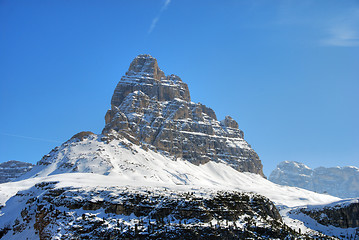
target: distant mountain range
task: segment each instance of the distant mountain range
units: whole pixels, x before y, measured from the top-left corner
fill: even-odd
[[[339,167],[332,167],[328,168],[322,167],[312,169],[302,163],[291,161],[284,161],[279,164],[275,170],[273,170],[269,177],[269,180],[275,183],[288,186],[298,187],[321,193],[329,194],[335,196],[342,198],[346,198],[359,197],[359,168],[353,166]]]
[[[0,183],[3,183],[12,181],[24,174],[33,168],[34,165],[30,163],[23,162],[12,160],[2,163],[0,163]]]

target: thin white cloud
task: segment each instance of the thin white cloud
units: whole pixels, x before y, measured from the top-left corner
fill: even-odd
[[[339,17],[335,18],[330,22],[331,26],[328,27],[326,32],[327,36],[321,40],[321,44],[325,46],[351,47],[359,46],[359,8],[358,8],[348,10],[345,14],[343,14]]]
[[[162,12],[167,9],[168,5],[170,4],[171,0],[165,0],[164,4],[161,9],[161,13]]]
[[[296,27],[297,26],[306,27],[309,31],[306,37],[313,38],[314,42],[322,46],[351,47],[359,46],[359,8],[351,6],[352,7],[344,6],[339,8],[335,11],[329,7],[317,8],[321,6],[316,1],[310,0],[297,1],[293,0],[278,0],[278,11],[275,23],[279,25],[285,26],[287,25]],[[312,34],[311,30],[315,30],[316,34]],[[317,36],[319,32],[320,37]]]
[[[330,29],[329,30],[329,36],[321,41],[322,45],[331,46],[348,47],[359,46],[359,30],[355,29],[350,26],[337,26]]]
[[[150,34],[154,29],[159,19],[159,16],[158,16],[154,18],[149,29],[148,33]]]
[[[149,34],[153,31],[157,24],[157,23],[159,20],[163,11],[165,11],[168,7],[169,3],[170,5],[171,0],[165,0],[165,1],[161,9],[160,10],[159,14],[153,19],[149,29],[148,34]]]

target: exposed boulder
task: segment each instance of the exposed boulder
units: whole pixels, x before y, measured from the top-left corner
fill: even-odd
[[[238,123],[231,117],[230,116],[226,116],[224,120],[221,121],[221,122],[225,127],[234,128],[235,128],[235,129],[239,127]]]
[[[80,132],[76,134],[72,137],[71,138],[71,139],[75,139],[81,141],[85,139],[86,138],[87,138],[92,135],[96,135],[92,132],[90,131],[83,131],[81,132]]]

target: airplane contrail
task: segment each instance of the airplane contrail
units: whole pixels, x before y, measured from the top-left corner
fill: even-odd
[[[20,138],[39,141],[51,142],[58,143],[62,143],[62,142],[50,139],[46,139],[33,137],[18,135],[14,134],[3,133],[0,133],[2,135],[7,136]]]
[[[161,16],[162,12],[166,10],[171,1],[172,0],[166,0],[164,3],[157,16],[153,19],[149,29],[148,34],[150,34],[154,29]]]

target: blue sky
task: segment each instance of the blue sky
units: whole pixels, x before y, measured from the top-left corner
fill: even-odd
[[[167,74],[177,74],[189,85],[192,101],[202,103],[214,109],[219,120],[228,114],[237,120],[247,140],[261,157],[266,175],[280,162],[286,160],[300,161],[312,167],[353,165],[359,167],[359,110],[359,2],[355,0],[230,0],[223,1],[205,0],[136,0],[132,1],[56,0],[0,0],[0,7],[0,162],[15,160],[37,162],[54,147],[65,141],[77,132],[87,130],[100,133],[104,125],[104,115],[109,107],[113,90],[135,56],[145,52],[157,58],[161,68]]]

